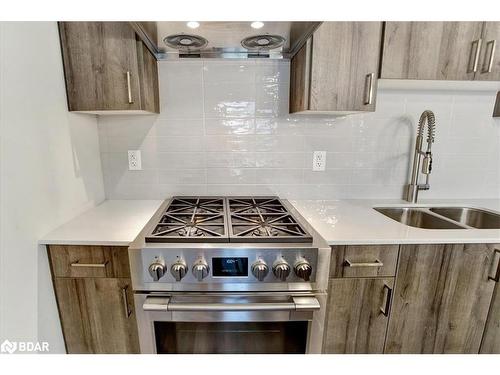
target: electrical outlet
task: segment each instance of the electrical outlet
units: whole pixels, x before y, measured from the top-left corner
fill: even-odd
[[[314,151],[313,156],[313,163],[312,170],[315,171],[324,171],[326,167],[326,151]]]
[[[142,170],[141,155],[141,151],[139,150],[128,150],[128,158],[129,170]]]

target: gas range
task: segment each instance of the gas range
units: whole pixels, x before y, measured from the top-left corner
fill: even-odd
[[[320,249],[329,254],[329,246],[289,203],[274,196],[238,197],[211,197],[175,196],[164,203],[129,249],[134,290],[153,291],[245,291],[308,290],[325,288],[328,271],[321,273]]]
[[[178,197],[166,200],[128,250],[140,343],[142,353],[321,353],[330,256],[330,247],[288,202],[275,197]]]

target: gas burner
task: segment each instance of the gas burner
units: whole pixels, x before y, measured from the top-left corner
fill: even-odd
[[[191,236],[194,237],[198,237],[205,236],[205,233],[194,225],[189,225],[177,231],[178,236],[187,237]]]
[[[262,236],[278,236],[279,234],[277,229],[266,223],[261,223],[252,233],[253,236],[261,237]]]

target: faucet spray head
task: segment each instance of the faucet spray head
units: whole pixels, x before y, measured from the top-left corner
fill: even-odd
[[[432,153],[430,152],[426,152],[422,162],[422,173],[428,175],[431,173],[432,169]]]

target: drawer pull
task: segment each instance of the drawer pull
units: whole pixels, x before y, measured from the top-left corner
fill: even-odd
[[[129,308],[128,298],[127,293],[128,285],[121,289],[123,302],[124,310],[125,317],[128,319],[131,316],[132,312]]]
[[[345,259],[344,264],[347,267],[383,267],[383,263],[377,259],[376,258],[375,262],[360,262],[356,263],[352,262],[347,259]]]
[[[108,263],[108,261],[107,261],[103,263],[94,264],[88,263],[79,263],[79,261],[75,261],[77,262],[71,263],[71,267],[82,267],[101,268],[105,268]]]
[[[491,73],[492,69],[495,52],[496,42],[496,40],[492,40],[487,42],[486,46],[485,59],[483,63],[483,66],[481,70],[481,73]],[[486,57],[489,50],[489,56],[488,60]]]
[[[374,73],[370,73],[365,76],[365,86],[364,101],[364,105],[368,105],[372,104],[373,96]]]
[[[383,288],[384,290],[384,302],[382,306],[380,307],[380,311],[381,311],[383,315],[387,317],[389,313],[390,306],[392,295],[392,289],[388,286],[385,283]]]
[[[127,87],[128,101],[129,104],[133,104],[134,102],[132,98],[131,81],[131,75],[130,71],[127,71],[126,74]]]
[[[494,255],[497,254],[499,254],[497,266],[496,268],[496,272],[494,277],[488,276],[488,279],[493,281],[498,282],[500,281],[500,251],[499,249],[495,249],[494,251]],[[494,257],[495,259],[495,256]]]
[[[478,40],[473,41],[471,47],[467,72],[469,73],[473,73],[477,72],[479,56],[480,56],[481,45],[482,43],[482,39],[478,39]]]

